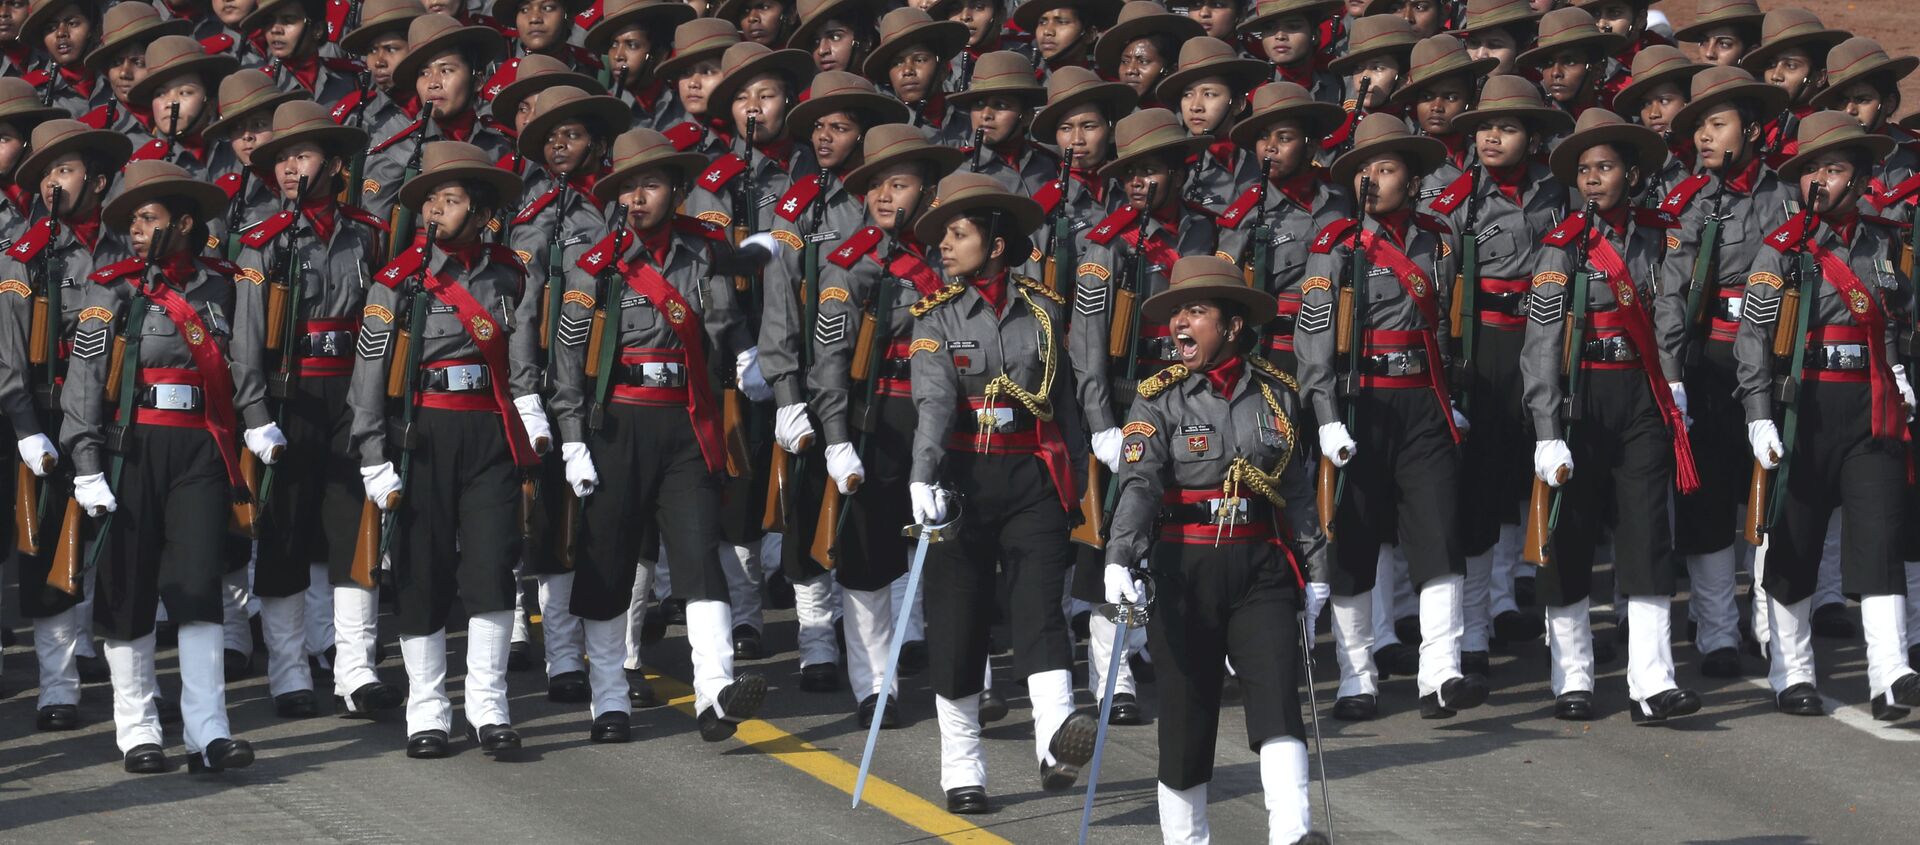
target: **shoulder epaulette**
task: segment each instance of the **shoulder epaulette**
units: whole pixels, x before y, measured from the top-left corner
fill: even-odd
[[[1298,383],[1293,376],[1280,369],[1273,363],[1262,356],[1255,355],[1247,358],[1248,362],[1254,365],[1254,368],[1279,381],[1292,390],[1297,392],[1299,388]]]
[[[859,230],[842,242],[841,246],[828,255],[828,261],[834,265],[845,269],[849,268],[872,251],[881,240],[884,233],[877,227],[867,227]]]
[[[396,288],[405,279],[412,275],[422,264],[424,260],[423,250],[416,248],[409,248],[404,250],[374,276],[376,281],[390,288]]]
[[[419,118],[387,139],[380,142],[368,150],[369,154],[381,152],[417,131],[423,122],[429,119],[429,115],[424,113]]]
[[[1680,227],[1680,222],[1677,216],[1657,208],[1634,208],[1633,218],[1636,225],[1647,228],[1664,229],[1674,229]]]
[[[722,241],[727,239],[727,234],[724,227],[716,223],[684,215],[676,215],[672,222],[675,231],[710,241]]]
[[[243,180],[240,172],[236,171],[218,177],[213,180],[213,184],[222,190],[230,201],[236,197],[242,185]]]
[[[715,193],[733,178],[745,170],[747,163],[738,155],[730,152],[716,158],[712,164],[699,177],[699,186]]]
[[[957,297],[966,290],[966,286],[959,283],[950,283],[939,290],[923,298],[918,302],[909,307],[910,313],[917,318],[923,317],[939,306]]]
[[[601,56],[577,45],[568,45],[574,62],[577,68],[583,72],[597,72],[603,68]]]
[[[296,220],[296,212],[288,210],[275,213],[249,229],[241,238],[242,245],[250,248],[259,249],[269,243]]]
[[[1139,217],[1140,212],[1129,205],[1111,213],[1098,224],[1087,236],[1089,241],[1101,245],[1107,245],[1117,237]]]
[[[1251,186],[1216,218],[1216,222],[1225,229],[1236,229],[1241,222],[1245,220],[1255,204],[1260,201],[1264,192],[1261,185],[1257,183]]]
[[[327,69],[346,74],[357,74],[364,68],[361,63],[353,59],[345,57],[322,58],[322,63]]]
[[[1413,225],[1439,235],[1451,235],[1453,231],[1450,223],[1439,216],[1416,211],[1411,215]]]
[[[1875,215],[1862,214],[1859,219],[1865,222],[1871,223],[1897,231],[1902,231],[1910,227],[1909,223],[1891,218]]]
[[[1809,213],[1803,212],[1788,219],[1786,223],[1768,235],[1764,242],[1769,246],[1783,253],[1802,241],[1812,217]]]
[[[171,151],[171,144],[166,140],[157,138],[141,146],[133,151],[129,157],[129,161],[161,160]]]
[[[663,134],[679,152],[685,152],[699,143],[706,135],[706,130],[700,125],[692,121],[685,121],[667,129]]]
[[[238,275],[242,272],[239,266],[220,257],[203,255],[198,258],[200,265],[208,271],[230,278]]]
[[[578,267],[591,273],[598,273],[607,267],[628,246],[632,243],[632,233],[623,227],[609,233],[589,251],[581,256],[576,263]],[[620,236],[620,243],[614,244],[615,237]]]
[[[1462,202],[1466,200],[1472,191],[1474,179],[1471,171],[1466,171],[1447,186],[1439,196],[1428,205],[1430,209],[1441,214],[1450,214],[1459,207]]]
[[[506,244],[491,243],[487,245],[490,260],[497,264],[503,265],[523,275],[526,273],[526,267],[515,251]]]
[[[230,34],[221,33],[200,40],[199,42],[204,52],[210,55],[220,54],[232,48],[236,42]]]
[[[1189,368],[1181,364],[1174,364],[1140,381],[1136,389],[1139,397],[1149,399],[1187,378],[1192,373]]]
[[[1896,204],[1904,201],[1920,192],[1920,174],[1915,174],[1897,184],[1877,193],[1868,195],[1867,199],[1876,209],[1883,211]]]
[[[330,118],[337,124],[344,124],[370,93],[356,87],[334,105],[329,114]]]
[[[604,14],[604,0],[596,0],[587,9],[575,15],[573,19],[576,27],[583,32],[595,25]]]
[[[89,275],[89,280],[99,284],[107,284],[124,277],[137,274],[145,269],[148,265],[144,259],[135,257],[121,260],[95,271]]]
[[[44,70],[37,69],[24,73],[22,78],[37,88],[48,83],[52,79],[51,74]]]
[[[1041,294],[1059,305],[1065,305],[1067,300],[1060,294],[1052,290],[1037,280],[1025,275],[1015,275],[1014,278],[1018,285],[1028,291]]]
[[[794,180],[775,207],[775,214],[782,219],[791,222],[796,221],[801,215],[820,195],[822,188],[822,180],[817,172]]]
[[[369,226],[381,232],[389,231],[389,223],[364,209],[352,206],[340,206],[338,210],[341,217],[356,222]]]
[[[517,140],[518,132],[513,126],[490,114],[478,117],[478,124],[482,127],[491,129],[510,140]],[[509,143],[509,147],[514,146]]]
[[[53,220],[43,219],[24,232],[7,251],[8,256],[22,262],[32,260],[50,242],[53,232]]]
[[[79,122],[95,130],[107,129],[109,122],[113,119],[114,103],[110,102],[97,107],[78,118]]]
[[[1542,243],[1549,246],[1564,247],[1573,242],[1583,230],[1586,225],[1584,212],[1574,212],[1569,215],[1542,238]]]
[[[560,185],[552,188],[535,198],[519,211],[512,221],[514,225],[523,224],[533,219],[557,198],[564,186]]]
[[[1065,189],[1061,180],[1056,178],[1047,182],[1034,193],[1033,198],[1041,207],[1044,215],[1051,216],[1061,200],[1065,195]]]
[[[1330,223],[1317,235],[1309,250],[1315,253],[1322,254],[1330,254],[1335,246],[1346,243],[1358,229],[1358,222],[1351,218],[1341,218]]]
[[[1677,216],[1688,206],[1696,194],[1709,182],[1711,177],[1705,171],[1695,174],[1679,182],[1668,194],[1659,206],[1660,210],[1673,214]]]

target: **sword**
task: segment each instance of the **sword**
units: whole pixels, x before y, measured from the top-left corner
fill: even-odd
[[[1329,844],[1333,841],[1333,812],[1330,801],[1324,754],[1324,743],[1321,735],[1313,675],[1314,659],[1312,655],[1313,636],[1307,624],[1307,617],[1304,612],[1297,615],[1301,633],[1301,645],[1306,674],[1306,684],[1309,700],[1309,712],[1314,736],[1316,756],[1319,764],[1322,801],[1326,811],[1326,833]]]
[[[932,543],[945,541],[953,536],[960,516],[958,509],[959,497],[952,497],[956,509],[947,522],[937,526],[917,524],[904,526],[902,536],[917,538],[917,542],[907,577],[907,608],[897,609],[893,635],[889,647],[889,656],[873,719],[868,731],[851,804],[856,810],[860,805],[891,688],[895,680],[900,652],[906,637],[906,629],[910,620],[912,597],[916,595],[929,548]]]
[[[1135,569],[1132,574],[1143,585],[1137,603],[1108,603],[1099,605],[1096,610],[1116,626],[1099,711],[1094,750],[1088,769],[1088,785],[1083,804],[1079,833],[1078,845],[1086,845],[1098,783],[1104,746],[1123,648],[1130,630],[1147,623],[1154,595],[1152,576],[1147,569]]]

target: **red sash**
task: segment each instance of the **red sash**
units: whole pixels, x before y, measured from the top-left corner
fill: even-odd
[[[1122,239],[1146,256],[1153,263],[1163,268],[1162,272],[1170,274],[1173,266],[1180,256],[1175,249],[1168,245],[1158,236],[1144,236],[1143,223],[1128,230],[1121,235]]]
[[[234,490],[245,490],[245,484],[237,463],[238,447],[235,435],[234,385],[227,361],[217,343],[213,342],[198,314],[180,293],[163,284],[148,287],[144,280],[135,279],[140,289],[156,304],[160,306],[188,345],[188,349],[202,380],[202,392],[205,404],[204,425],[214,440],[224,464],[229,482]]]
[[[1385,266],[1391,271],[1420,311],[1425,327],[1419,331],[1428,362],[1428,379],[1440,405],[1440,409],[1455,443],[1461,441],[1461,435],[1454,423],[1449,392],[1443,376],[1445,371],[1436,335],[1440,324],[1436,287],[1423,271],[1394,244],[1372,232],[1360,231],[1358,235],[1362,247],[1366,252],[1369,263]],[[1364,295],[1365,280],[1359,280],[1357,295]]]
[[[1872,411],[1871,434],[1877,438],[1906,438],[1908,434],[1900,395],[1892,380],[1892,374],[1885,347],[1885,332],[1887,317],[1879,302],[1842,258],[1818,244],[1809,242],[1806,248],[1819,265],[1823,278],[1842,296],[1854,318],[1854,322],[1866,330],[1869,355],[1869,376]]]
[[[1623,259],[1610,241],[1599,233],[1594,231],[1589,242],[1589,258],[1602,272],[1618,303],[1622,327],[1638,354],[1654,398],[1671,434],[1676,465],[1676,484],[1682,495],[1698,491],[1700,482],[1691,451],[1686,419],[1674,400],[1668,379],[1664,376],[1659,359],[1659,350],[1646,303],[1640,298]]]
[[[687,403],[695,435],[709,473],[723,472],[725,461],[720,425],[708,380],[706,340],[700,315],[689,306],[676,288],[654,268],[646,264],[628,267],[622,262],[623,277],[630,289],[648,299],[649,303],[661,313],[686,353]]]
[[[870,253],[876,262],[882,263],[888,273],[896,277],[909,280],[922,297],[930,296],[944,287],[941,277],[927,266],[923,258],[908,249],[902,248],[890,259],[882,262],[877,253]]]
[[[487,368],[495,406],[503,422],[509,447],[516,466],[527,469],[540,463],[508,389],[510,369],[506,336],[491,313],[482,306],[465,287],[432,272],[424,275],[425,290],[435,298],[453,307],[467,334],[479,350]]]

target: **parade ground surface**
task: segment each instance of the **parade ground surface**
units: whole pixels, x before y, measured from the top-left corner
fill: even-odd
[[[0,843],[554,842],[741,843],[1074,842],[1083,794],[1040,791],[1023,688],[1009,676],[1005,655],[994,660],[1013,713],[986,731],[993,813],[964,819],[944,813],[930,691],[917,679],[906,679],[905,728],[883,732],[862,809],[848,809],[863,740],[848,695],[799,692],[791,610],[770,614],[766,645],[781,658],[741,664],[774,685],[763,718],[742,724],[737,739],[708,745],[696,733],[683,629],[648,650],[666,707],[636,712],[633,744],[596,746],[586,739],[587,707],[549,703],[540,670],[511,675],[512,713],[527,745],[516,759],[494,761],[460,737],[449,760],[412,760],[404,757],[405,728],[397,713],[376,723],[338,719],[276,720],[262,674],[230,686],[233,727],[260,755],[253,767],[216,776],[186,774],[177,726],[166,731],[172,772],[139,778],[121,773],[106,683],[83,690],[83,731],[59,734],[34,733],[33,658],[26,644],[8,649],[0,693]],[[1447,721],[1421,721],[1411,677],[1383,682],[1381,720],[1349,725],[1325,717],[1338,678],[1324,630],[1315,654],[1336,843],[1912,843],[1920,826],[1913,761],[1920,752],[1920,715],[1887,725],[1867,716],[1864,657],[1857,641],[1818,640],[1820,681],[1831,715],[1799,718],[1775,713],[1758,658],[1746,658],[1747,679],[1713,680],[1699,676],[1679,601],[1674,604],[1680,682],[1703,693],[1702,712],[1664,726],[1635,726],[1628,718],[1622,657],[1600,667],[1597,722],[1553,721],[1544,644],[1495,651],[1490,704]],[[1103,843],[1156,843],[1156,729],[1151,725],[1111,730],[1090,840]],[[1211,807],[1216,843],[1263,842],[1266,828],[1255,756],[1246,747],[1243,718],[1232,704],[1223,715]],[[178,695],[173,655],[160,658],[162,690]],[[457,654],[449,666],[449,689],[458,705],[463,662]],[[405,682],[390,644],[383,679]],[[1313,798],[1316,826],[1327,824],[1316,773]],[[1610,613],[1601,611],[1595,636],[1614,637]],[[1140,694],[1151,716],[1154,686]]]

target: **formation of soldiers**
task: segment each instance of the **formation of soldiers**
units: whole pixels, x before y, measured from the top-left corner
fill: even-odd
[[[1555,717],[1593,720],[1595,673],[1618,649],[1592,632],[1594,604],[1614,606],[1635,722],[1685,718],[1702,700],[1675,682],[1670,598],[1687,575],[1690,639],[1708,676],[1738,676],[1759,656],[1783,713],[1819,715],[1811,636],[1865,636],[1873,717],[1896,721],[1920,703],[1912,453],[1919,136],[1898,124],[1901,81],[1920,64],[1796,9],[1709,0],[1676,32],[1642,0],[1194,0],[915,0],[891,9],[856,0],[235,0],[0,3],[0,405],[18,443],[13,557],[39,663],[39,729],[78,728],[81,681],[111,680],[117,743],[130,774],[167,771],[162,723],[179,719],[192,771],[245,767],[256,752],[227,729],[224,684],[251,671],[257,629],[279,717],[345,716],[404,709],[408,757],[441,758],[456,739],[446,684],[449,625],[466,628],[465,734],[489,754],[519,747],[506,701],[509,671],[543,667],[551,700],[587,704],[594,742],[629,742],[632,709],[657,706],[642,651],[684,624],[702,738],[723,742],[765,702],[769,681],[733,664],[762,657],[763,602],[796,608],[802,692],[847,692],[860,725],[897,726],[897,675],[926,673],[934,690],[947,809],[990,811],[980,726],[1007,716],[987,656],[1003,646],[1030,695],[1041,785],[1071,789],[1094,753],[1099,716],[1074,702],[1073,641],[1088,639],[1089,686],[1112,725],[1141,724],[1141,686],[1158,695],[1160,825],[1168,842],[1202,842],[1221,703],[1242,701],[1276,842],[1311,841],[1301,653],[1326,615],[1341,676],[1332,718],[1375,719],[1383,676],[1415,676],[1421,716],[1441,720],[1486,701],[1490,648],[1546,637]],[[376,674],[381,606],[405,664],[404,686]],[[161,695],[153,661],[162,634],[179,648],[178,700]]]

